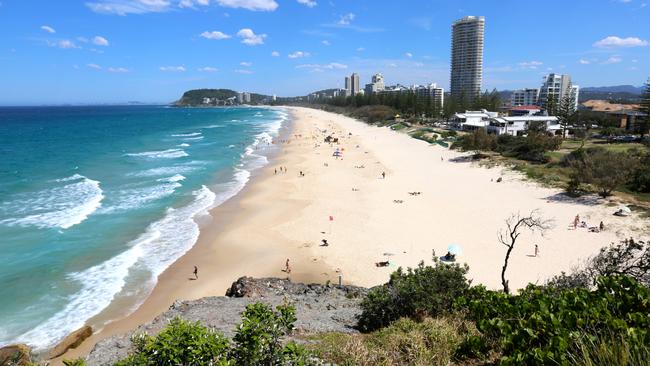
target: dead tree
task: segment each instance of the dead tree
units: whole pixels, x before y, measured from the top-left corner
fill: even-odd
[[[521,234],[522,230],[526,229],[531,232],[540,232],[542,236],[552,227],[552,220],[547,220],[540,216],[538,210],[534,210],[528,215],[523,217],[519,214],[512,214],[506,221],[506,226],[505,230],[500,230],[498,234],[498,239],[501,244],[507,247],[507,251],[505,257],[501,273],[501,279],[504,293],[508,294],[510,293],[509,284],[505,277],[506,272],[511,253],[514,248],[518,238]]]

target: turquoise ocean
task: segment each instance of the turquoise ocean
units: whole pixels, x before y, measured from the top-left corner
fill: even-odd
[[[158,275],[193,246],[199,235],[199,225],[209,209],[222,203],[243,188],[254,170],[264,166],[274,147],[271,142],[289,118],[285,110],[270,108],[221,108],[195,109],[160,106],[91,106],[85,107],[0,107],[0,345],[21,342],[41,350],[51,346],[114,302],[130,299],[133,309],[146,297],[155,284]]]

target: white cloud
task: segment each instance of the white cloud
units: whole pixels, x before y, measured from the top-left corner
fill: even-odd
[[[648,41],[635,37],[621,38],[617,36],[610,36],[605,38],[594,43],[594,46],[600,48],[605,48],[628,47],[641,47],[648,46]]]
[[[623,61],[621,57],[617,55],[614,55],[610,57],[605,61],[604,60],[603,64],[614,64],[619,63]]]
[[[202,67],[198,69],[198,71],[203,72],[217,72],[218,70],[217,68],[206,66],[207,67]]]
[[[250,67],[252,66],[252,62],[240,62],[240,65],[246,67]]]
[[[412,58],[413,56],[413,54],[409,52],[406,52],[405,55],[407,58]]]
[[[63,49],[74,49],[81,48],[78,46],[73,42],[69,40],[62,40],[57,42],[51,43],[48,42],[50,46],[54,46]]]
[[[93,44],[101,46],[108,46],[109,44],[108,40],[106,38],[99,36],[95,36],[92,40]]]
[[[281,54],[277,51],[272,51],[271,54],[271,56],[275,57],[279,57],[280,55]]]
[[[91,2],[87,2],[85,5],[93,11],[97,13],[106,14],[115,14],[123,16],[130,14],[139,14],[155,12],[162,12],[170,10],[171,4],[170,0],[103,0],[105,1]]]
[[[56,33],[56,30],[53,28],[47,25],[42,25],[40,28],[40,29],[49,33]]]
[[[399,66],[395,63],[390,63],[386,66],[391,67],[395,68]]]
[[[231,36],[222,32],[218,31],[206,31],[202,33],[201,32],[200,36],[207,39],[216,40],[220,40],[227,39],[231,38]]]
[[[583,59],[580,59],[578,62],[583,65],[587,65],[591,63],[591,61]]]
[[[195,8],[195,4],[197,5],[204,6],[208,6],[209,4],[209,0],[181,0],[178,5],[178,7],[183,8]]]
[[[84,43],[88,43],[90,41],[85,37],[77,37],[76,39],[80,42]]]
[[[317,6],[317,2],[313,0],[297,0],[297,2],[310,8]]]
[[[241,8],[253,11],[273,11],[277,9],[278,5],[274,0],[216,0],[217,4],[223,7],[236,8]]]
[[[636,59],[632,59],[631,62],[634,63],[638,63],[638,60]]]
[[[355,18],[355,14],[351,13],[347,13],[349,14],[342,15],[337,22],[338,25],[349,25]]]
[[[93,63],[90,63],[86,65],[87,67],[98,70],[101,70],[102,68],[101,66]]]
[[[363,47],[358,47],[356,50],[356,51],[361,52],[365,51],[365,48]]]
[[[130,70],[126,68],[122,67],[109,67],[107,70],[112,73],[128,73]]]
[[[521,62],[518,64],[521,68],[526,69],[530,69],[534,70],[538,68],[539,66],[543,65],[543,63],[539,61],[531,61],[527,62]]]
[[[163,66],[159,68],[160,71],[173,72],[185,72],[186,70],[187,69],[183,66]]]
[[[320,42],[322,43],[322,44],[326,46],[330,46],[331,44],[328,40],[324,40]]]
[[[242,38],[241,42],[247,45],[252,46],[264,44],[264,39],[268,36],[265,34],[256,34],[249,28],[244,28],[239,30],[237,34],[238,37]]]
[[[309,52],[297,51],[288,55],[289,58],[294,59],[298,58],[309,57],[310,55],[310,53]]]
[[[238,70],[234,70],[234,72],[241,74],[253,74],[253,71],[245,69],[236,69]]]
[[[314,71],[333,70],[338,70],[347,69],[348,67],[347,65],[339,63],[333,62],[334,63],[324,64],[307,64],[297,65],[296,68],[301,69],[310,69]]]

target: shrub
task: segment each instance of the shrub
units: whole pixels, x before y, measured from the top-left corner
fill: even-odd
[[[597,284],[598,278],[606,276],[619,275],[625,275],[633,278],[640,283],[650,288],[650,243],[645,243],[627,239],[616,245],[613,244],[608,247],[601,248],[597,255],[587,260],[584,268],[577,270],[570,274],[563,273],[554,277],[547,282],[547,286],[559,289],[565,289],[578,287],[591,288]]]
[[[306,362],[308,356],[303,348],[291,343],[282,347],[281,338],[292,331],[295,320],[295,308],[284,305],[276,307],[276,313],[268,305],[261,303],[248,305],[242,316],[242,322],[239,326],[236,334],[233,338],[234,346],[231,353],[234,362],[238,365],[280,365]]]
[[[636,339],[627,339],[624,337],[608,335],[600,335],[596,337],[583,336],[571,349],[568,356],[569,361],[572,365],[581,366],[597,366],[601,365],[618,366],[647,366],[650,359],[650,345],[647,343],[643,343]]]
[[[382,365],[436,365],[445,366],[450,364],[454,360],[456,351],[467,339],[477,337],[479,333],[471,322],[455,317],[445,317],[436,319],[426,318],[420,323],[408,318],[399,319],[389,326],[368,334],[351,334],[329,333],[319,335],[313,338],[315,342],[311,348],[324,360],[334,364],[367,366]]]
[[[372,331],[388,325],[392,322],[402,317],[422,317],[426,316],[435,317],[446,314],[451,311],[455,299],[463,294],[469,287],[469,282],[465,277],[468,270],[467,266],[462,267],[456,264],[445,264],[434,258],[434,266],[425,266],[422,261],[415,269],[409,268],[405,271],[400,267],[396,272],[392,273],[388,283],[374,288],[370,291],[361,304],[362,313],[359,318],[359,328],[363,331]]]
[[[584,335],[609,334],[622,338],[630,344],[648,344],[650,340],[650,290],[630,277],[622,276],[613,276],[600,278],[596,290],[592,291],[582,288],[558,290],[530,285],[517,296],[512,296],[478,287],[473,288],[457,301],[458,308],[467,310],[468,317],[475,320],[478,330],[487,337],[499,342],[503,356],[501,360],[503,365],[536,364],[569,364],[568,352],[578,344]]]
[[[208,365],[313,365],[310,354],[302,347],[290,342],[283,346],[280,339],[291,331],[296,320],[293,307],[285,305],[278,306],[275,313],[268,305],[261,303],[249,304],[242,315],[243,321],[238,327],[232,343],[215,331],[196,323],[190,323],[179,318],[174,319],[155,337],[144,334],[133,335],[132,341],[136,352],[115,365],[121,366]]]
[[[229,347],[229,341],[216,332],[199,324],[185,321],[179,318],[174,318],[161,333],[154,337],[139,333],[131,338],[136,352],[126,359],[117,363],[118,366],[163,365],[196,365],[212,363],[217,364],[227,364],[227,355]]]

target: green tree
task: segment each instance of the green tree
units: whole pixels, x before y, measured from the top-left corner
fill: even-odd
[[[579,183],[586,183],[593,184],[598,190],[599,195],[604,198],[610,196],[614,190],[629,182],[635,171],[639,161],[625,153],[619,153],[601,148],[589,149],[577,158],[569,161],[569,164],[574,170],[573,178]]]
[[[575,95],[572,90],[571,86],[570,84],[568,90],[560,101],[559,107],[557,110],[557,115],[559,120],[562,127],[562,137],[566,139],[566,131],[568,126],[571,122],[575,114]]]
[[[545,106],[546,111],[549,116],[553,116],[557,115],[558,109],[558,102],[556,98],[553,94],[548,94],[545,102]]]
[[[644,135],[649,132],[650,128],[650,77],[645,84],[645,88],[644,92],[642,96],[641,107],[640,111],[646,115],[639,121],[637,121],[637,129],[643,140]]]

